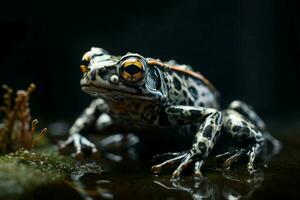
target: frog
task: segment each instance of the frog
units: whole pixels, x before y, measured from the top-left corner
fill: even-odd
[[[83,55],[80,66],[82,76],[80,83],[82,91],[94,97],[91,103],[74,122],[69,131],[68,139],[60,143],[60,149],[65,149],[71,145],[75,147],[75,157],[82,159],[85,155],[83,150],[87,149],[94,155],[99,155],[98,149],[94,142],[87,139],[85,135],[91,127],[97,127],[98,132],[103,134],[120,133],[133,133],[141,137],[146,136],[159,144],[161,134],[169,138],[162,143],[176,146],[172,139],[181,138],[178,143],[186,143],[185,148],[177,151],[163,152],[153,157],[163,159],[151,167],[153,173],[158,174],[165,168],[176,166],[172,174],[172,179],[180,178],[187,168],[192,168],[194,177],[203,178],[202,169],[205,162],[210,156],[221,157],[226,154],[223,164],[224,169],[229,169],[239,160],[246,158],[245,166],[249,172],[255,171],[255,161],[267,140],[272,143],[274,153],[281,149],[281,143],[269,133],[264,122],[251,106],[239,100],[234,100],[224,109],[220,109],[220,94],[214,85],[199,72],[194,71],[191,66],[177,63],[173,60],[163,61],[149,57],[145,57],[139,54],[129,52],[122,56],[115,56],[110,54],[102,48],[93,47]],[[236,145],[228,145],[222,141],[223,135]],[[222,149],[217,152],[213,154],[215,149]],[[155,149],[159,145],[154,145],[151,149]]]

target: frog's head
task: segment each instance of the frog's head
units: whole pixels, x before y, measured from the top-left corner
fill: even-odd
[[[131,98],[149,100],[164,100],[166,97],[166,86],[163,80],[163,74],[161,69],[154,65],[149,64],[148,60],[139,54],[129,53],[121,57],[110,56],[106,51],[100,48],[91,48],[91,50],[84,54],[80,68],[83,73],[83,76],[80,83],[83,91],[91,95],[110,99]]]

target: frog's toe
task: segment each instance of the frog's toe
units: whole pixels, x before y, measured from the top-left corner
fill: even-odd
[[[228,170],[230,170],[234,163],[235,163],[239,160],[240,160],[243,155],[244,155],[246,151],[245,149],[242,149],[234,153],[228,158],[224,161],[223,165],[223,169]]]
[[[187,151],[183,151],[181,152],[170,152],[159,154],[153,156],[152,161],[157,161],[155,160],[170,158],[168,159],[178,157],[187,153],[189,152]]]
[[[156,156],[155,157],[155,158],[159,158],[169,156],[173,156],[173,158],[167,160],[159,164],[152,166],[152,169],[153,173],[157,174],[161,172],[162,168],[172,167],[173,166],[178,163],[180,163],[177,168],[176,168],[172,174],[172,176],[171,180],[175,181],[179,179],[182,173],[191,163],[195,162],[194,167],[194,177],[195,179],[199,179],[203,177],[202,173],[201,172],[201,168],[203,164],[203,160],[196,160],[194,159],[197,154],[193,153],[190,151],[183,151],[185,152],[171,153],[167,153]]]
[[[201,171],[201,168],[203,164],[203,160],[199,161],[196,161],[194,167],[194,178],[198,180],[199,179],[203,178],[203,175]]]
[[[82,160],[85,156],[84,152],[83,154],[83,149],[86,149],[90,151],[93,159],[99,159],[100,157],[100,156],[99,152],[94,144],[84,137],[79,134],[73,134],[65,141],[60,143],[59,146],[60,153],[65,153],[65,152],[68,147],[68,146],[73,145],[75,149],[75,152],[74,157],[78,160]]]
[[[182,160],[180,164],[174,172],[173,172],[171,180],[177,180],[181,175],[184,169],[185,169],[193,162],[193,158],[195,155],[196,154],[188,153],[182,158]]]
[[[73,144],[73,140],[70,136],[68,139],[64,141],[60,141],[58,145],[59,149],[59,153],[61,154],[65,154],[68,147],[69,146]]]
[[[187,155],[187,153],[183,154],[175,153],[177,156],[175,157],[167,160],[159,164],[152,166],[152,172],[156,174],[161,172],[162,168],[167,167],[169,167],[177,163]],[[163,156],[164,157],[166,154],[163,155]],[[168,152],[167,154],[169,154]]]
[[[247,166],[249,173],[252,174],[256,171],[254,166],[254,162],[257,156],[260,151],[260,146],[258,144],[254,144],[256,145],[251,146],[248,151],[247,154],[247,155],[249,159]]]
[[[66,154],[69,147],[73,145],[75,149],[75,153],[73,154],[76,160],[82,160],[84,157],[84,155],[82,151],[82,146],[80,141],[80,137],[77,135],[71,135],[67,140],[59,143],[59,152],[62,154]]]
[[[97,149],[95,144],[91,142],[87,139],[86,138],[81,136],[81,139],[80,137],[82,145],[86,148],[89,148],[91,150],[92,154],[96,154],[98,153],[98,149]]]

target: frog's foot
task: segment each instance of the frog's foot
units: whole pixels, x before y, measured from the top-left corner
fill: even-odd
[[[175,154],[175,157],[167,160],[159,164],[152,166],[152,169],[153,173],[157,174],[161,172],[162,168],[165,168],[173,166],[178,163],[180,163],[177,168],[173,172],[171,180],[178,180],[184,170],[185,169],[193,163],[194,163],[194,176],[195,178],[199,178],[203,177],[201,172],[201,168],[203,164],[203,160],[199,160],[195,158],[199,156],[191,151],[186,151],[183,153],[184,152],[172,153],[168,153],[162,154],[162,157],[167,156],[174,156]]]
[[[59,146],[60,153],[64,153],[67,148],[72,145],[74,146],[75,150],[75,158],[78,160],[82,160],[85,156],[85,154],[83,152],[84,149],[89,150],[92,154],[92,158],[94,159],[98,159],[100,156],[100,154],[95,145],[87,139],[79,134],[71,134],[67,140],[60,143]]]
[[[260,151],[260,144],[254,144],[247,148],[242,148],[227,159],[225,160],[223,164],[223,168],[226,170],[230,170],[233,164],[237,162],[241,159],[245,157],[249,158],[248,159],[247,168],[250,174],[251,174],[254,172],[255,172],[254,162],[257,155]]]
[[[231,169],[233,164],[237,162],[237,161],[241,159],[241,158],[244,154],[245,153],[245,149],[241,149],[237,151],[231,154],[232,155],[223,162],[223,167],[225,170],[229,170]]]

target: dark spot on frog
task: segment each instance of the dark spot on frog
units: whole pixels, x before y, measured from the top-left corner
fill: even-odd
[[[247,142],[245,143],[249,142],[251,141],[248,141],[248,138],[247,134],[241,134],[239,138],[238,139],[241,144],[244,144],[245,142],[246,140]]]
[[[187,91],[185,90],[183,90],[183,95],[186,99],[187,95]]]
[[[240,126],[233,126],[232,130],[234,131],[232,132],[238,132],[243,128]]]
[[[107,76],[108,72],[105,68],[106,67],[101,67],[103,68],[98,69],[98,74],[102,79],[106,79],[104,78],[105,76],[106,74]]]
[[[189,87],[188,89],[191,94],[194,98],[194,99],[198,99],[198,95],[197,90],[193,87]]]
[[[96,70],[94,70],[90,73],[91,75],[91,80],[95,81],[96,79]]]
[[[188,101],[188,105],[194,105],[194,101],[193,103],[192,99],[189,98]]]
[[[178,96],[179,95],[180,95],[179,91],[175,90],[177,91],[174,91],[174,94]]]
[[[156,82],[156,88],[157,90],[161,88],[161,82],[162,81],[158,80]]]
[[[198,110],[190,110],[191,118],[196,118],[203,117],[202,113]]]
[[[248,134],[250,131],[251,130],[247,127],[245,127],[243,131],[243,132]]]
[[[181,84],[179,80],[177,79],[179,78],[174,77],[173,80],[173,84],[176,90],[181,90]]]
[[[179,113],[183,111],[184,110],[180,108],[176,108],[172,107],[167,110],[169,113]]]
[[[219,137],[220,133],[220,131],[218,132],[216,132],[216,134],[214,138],[213,137],[213,142],[215,145]]]
[[[206,149],[206,144],[202,142],[199,142],[198,147],[198,148],[201,152],[205,152],[207,148]]]
[[[181,105],[186,105],[186,101],[184,100],[179,103]]]
[[[211,139],[211,133],[213,129],[214,128],[210,125],[206,127],[203,132],[203,136],[208,138]]]

